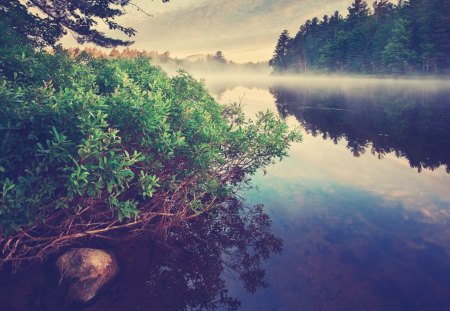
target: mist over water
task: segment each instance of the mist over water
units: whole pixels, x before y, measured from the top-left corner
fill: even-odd
[[[245,67],[229,68],[225,65],[222,67],[208,69],[195,65],[191,67],[185,68],[178,67],[166,64],[158,64],[171,75],[176,75],[178,70],[184,70],[196,78],[204,81],[206,85],[213,94],[217,94],[222,91],[232,89],[239,86],[242,87],[266,89],[272,87],[295,89],[298,88],[325,91],[332,90],[339,90],[343,92],[349,93],[353,96],[366,95],[371,92],[383,91],[410,92],[425,92],[450,91],[450,77],[436,76],[381,77],[373,76],[329,74],[277,75],[272,75],[270,67],[259,66],[257,70],[253,70]]]
[[[225,88],[229,89],[238,86],[245,86],[251,88],[257,88],[280,87],[295,89],[296,88],[308,88],[314,90],[332,90],[338,89],[344,92],[350,92],[357,96],[358,94],[366,95],[369,90],[373,91],[383,89],[387,90],[408,91],[431,91],[429,92],[450,90],[450,79],[443,79],[439,77],[415,77],[406,79],[402,78],[386,78],[351,76],[327,75],[278,76],[267,74],[251,73],[237,74],[227,73],[211,75],[207,73],[192,71],[194,77],[205,80],[206,84],[213,93],[217,90]]]
[[[235,72],[224,70],[219,73],[206,71],[194,66],[190,72],[196,78],[202,80],[217,100],[225,104],[236,102],[242,104],[247,115],[252,118],[258,111],[271,110],[294,125],[300,125],[305,133],[331,140],[336,143],[342,140],[347,140],[347,147],[356,158],[368,151],[381,159],[388,154],[394,154],[399,158],[406,158],[411,166],[419,171],[425,168],[433,170],[443,166],[449,172],[450,158],[450,78],[437,76],[421,77],[387,77],[336,75],[289,75],[278,76],[265,72],[260,72],[244,69]]]
[[[353,96],[366,96],[368,92],[385,91],[426,92],[450,91],[450,76],[400,76],[396,77],[390,76],[385,77],[381,76],[353,75],[334,73],[325,73],[293,75],[286,74],[280,75],[272,74],[272,68],[266,63],[248,63],[244,64],[232,63],[223,63],[215,61],[178,62],[156,62],[155,65],[159,66],[170,75],[175,75],[181,70],[187,72],[199,80],[203,80],[211,92],[216,95],[225,90],[242,87],[266,89],[273,87],[294,89],[298,88],[325,91],[332,90],[338,90],[349,93]]]

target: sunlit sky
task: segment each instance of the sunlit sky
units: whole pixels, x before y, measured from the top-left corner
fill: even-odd
[[[326,14],[331,15],[335,10],[339,10],[345,17],[347,13],[347,8],[353,0],[227,0],[172,0],[168,3],[163,4],[160,0],[136,0],[133,2],[152,15],[151,17],[131,7],[127,8],[128,14],[118,19],[123,25],[130,26],[136,29],[139,33],[132,39],[136,42],[132,47],[141,50],[156,50],[160,52],[170,51],[172,57],[184,58],[191,55],[202,54],[212,54],[219,50],[223,52],[226,58],[236,62],[259,61],[266,61],[271,58],[276,42],[283,29],[288,29],[293,36],[305,21],[316,16],[321,17]],[[74,39],[68,37],[63,39],[63,44],[67,47],[75,45]]]

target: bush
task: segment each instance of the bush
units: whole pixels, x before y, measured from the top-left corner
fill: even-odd
[[[43,256],[49,251],[82,236],[100,236],[114,230],[122,229],[123,234],[138,230],[167,227],[179,221],[185,221],[209,210],[234,193],[250,175],[272,163],[277,158],[283,158],[290,143],[301,138],[270,112],[260,113],[255,121],[245,120],[238,105],[222,106],[209,95],[202,83],[183,72],[172,79],[144,58],[107,60],[90,58],[87,54],[71,60],[63,51],[53,55],[15,46],[0,57],[0,136],[1,140],[0,167],[0,226],[5,259]]]

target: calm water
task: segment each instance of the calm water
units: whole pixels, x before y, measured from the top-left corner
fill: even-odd
[[[226,211],[219,210],[206,218],[187,225],[187,230],[174,231],[165,243],[142,241],[117,245],[92,241],[92,246],[112,248],[118,255],[122,269],[116,281],[87,306],[70,305],[65,301],[51,262],[13,277],[0,277],[0,300],[8,310],[200,310],[213,309],[272,310],[450,310],[450,82],[337,79],[316,78],[278,81],[246,79],[242,81],[207,77],[208,87],[222,103],[241,101],[248,116],[253,116],[257,111],[270,109],[284,118],[292,126],[301,126],[304,142],[292,146],[290,157],[271,167],[266,175],[255,175],[254,184],[259,188],[243,194],[247,205],[265,205],[246,210],[242,202],[232,201]]]
[[[302,127],[304,142],[292,146],[291,157],[269,169],[267,175],[254,178],[259,190],[246,195],[248,202],[263,202],[273,222],[273,233],[285,241],[281,256],[273,256],[266,265],[267,279],[271,286],[250,295],[241,288],[238,282],[229,281],[231,293],[242,301],[242,310],[450,310],[450,87],[444,83],[437,86],[431,82],[365,81],[349,79],[344,81],[313,79],[313,81],[303,80],[282,86],[233,87],[218,94],[219,101],[225,102],[242,100],[249,115],[262,108],[277,112],[291,124]]]

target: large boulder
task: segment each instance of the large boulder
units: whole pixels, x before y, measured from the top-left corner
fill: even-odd
[[[103,250],[87,248],[81,248],[77,249],[73,249],[65,253],[57,260],[56,264],[62,280],[67,280],[69,283],[68,295],[70,299],[81,302],[86,302],[92,299],[103,286],[117,274],[118,270],[117,260],[115,256]]]

